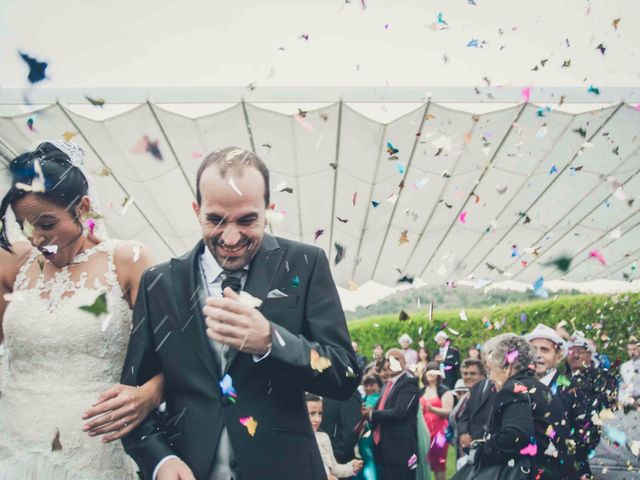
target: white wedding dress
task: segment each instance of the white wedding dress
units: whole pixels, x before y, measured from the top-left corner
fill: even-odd
[[[98,437],[90,437],[81,429],[85,423],[81,416],[97,399],[100,393],[119,382],[131,329],[132,313],[118,283],[112,255],[118,241],[108,240],[78,255],[72,264],[59,271],[51,278],[44,278],[35,248],[18,273],[3,322],[6,349],[0,391],[0,480],[129,480],[135,477],[134,465],[118,441],[103,445]],[[106,293],[108,312],[99,316],[79,308],[92,305],[102,293]]]

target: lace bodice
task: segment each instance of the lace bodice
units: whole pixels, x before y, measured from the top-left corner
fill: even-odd
[[[3,320],[6,350],[0,392],[0,480],[22,472],[26,465],[33,469],[35,460],[46,472],[55,471],[51,479],[128,479],[129,461],[119,443],[104,445],[96,438],[90,438],[82,430],[82,413],[96,401],[100,393],[119,381],[130,332],[132,314],[118,281],[114,262],[115,240],[108,240],[79,255],[72,264],[46,276],[38,261],[39,252],[34,250],[19,270]],[[107,312],[87,311],[81,307],[97,306],[104,298]],[[57,435],[62,448],[52,450],[52,442]]]

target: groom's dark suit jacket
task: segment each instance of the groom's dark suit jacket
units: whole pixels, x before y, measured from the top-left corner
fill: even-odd
[[[325,479],[326,475],[309,419],[304,398],[305,391],[332,398],[344,400],[349,399],[359,382],[359,373],[336,288],[332,279],[327,259],[322,249],[264,234],[261,246],[251,262],[244,290],[263,301],[260,310],[274,328],[272,351],[264,360],[256,363],[251,355],[232,350],[226,370],[238,395],[234,403],[221,394],[219,369],[205,332],[206,327],[201,305],[200,257],[205,247],[201,241],[190,253],[150,269],[143,275],[134,312],[133,328],[123,371],[122,384],[140,385],[159,372],[164,372],[167,410],[166,419],[154,413],[123,440],[127,453],[137,462],[144,479],[150,479],[158,462],[168,455],[177,455],[189,465],[198,480],[208,480],[223,425],[227,428],[242,480],[263,479]],[[310,366],[311,349],[330,361],[330,366],[321,373]],[[252,437],[240,420],[251,416],[258,424]],[[276,288],[288,296],[281,298],[268,298],[268,293]]]

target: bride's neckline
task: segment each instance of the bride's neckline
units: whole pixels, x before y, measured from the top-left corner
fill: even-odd
[[[99,250],[104,248],[104,247],[110,240],[102,240],[101,242],[96,244],[93,246],[83,250],[77,253],[71,260],[68,264],[61,268],[65,269],[73,265],[74,265],[86,262],[92,254]]]

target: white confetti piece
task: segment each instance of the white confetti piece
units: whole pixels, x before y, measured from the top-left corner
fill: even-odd
[[[228,181],[229,184],[239,196],[242,196],[242,192],[240,190],[237,186],[233,178],[231,176]]]
[[[260,299],[255,297],[249,293],[245,291],[241,291],[239,295],[239,300],[243,305],[254,308],[259,308],[262,303]]]
[[[459,313],[460,319],[464,321],[468,321],[468,318],[465,311],[463,310],[462,309]]]
[[[132,246],[133,256],[133,261],[134,263],[138,261],[139,260],[142,246],[140,244],[136,244]]]
[[[621,230],[620,228],[616,228],[609,233],[609,237],[612,239],[616,240],[620,238],[622,234]]]
[[[56,245],[48,245],[43,247],[42,248],[43,252],[46,253],[54,254],[55,255],[58,251],[58,246]]]
[[[282,337],[278,330],[274,328],[274,334],[277,340],[281,347],[285,347],[286,346],[286,342],[285,341]]]
[[[397,360],[394,356],[390,355],[388,358],[389,362],[389,368],[391,372],[398,372],[402,371],[402,367],[398,359]]]
[[[104,333],[107,329],[111,320],[113,315],[112,314],[108,314],[103,320],[101,324],[101,331]]]

